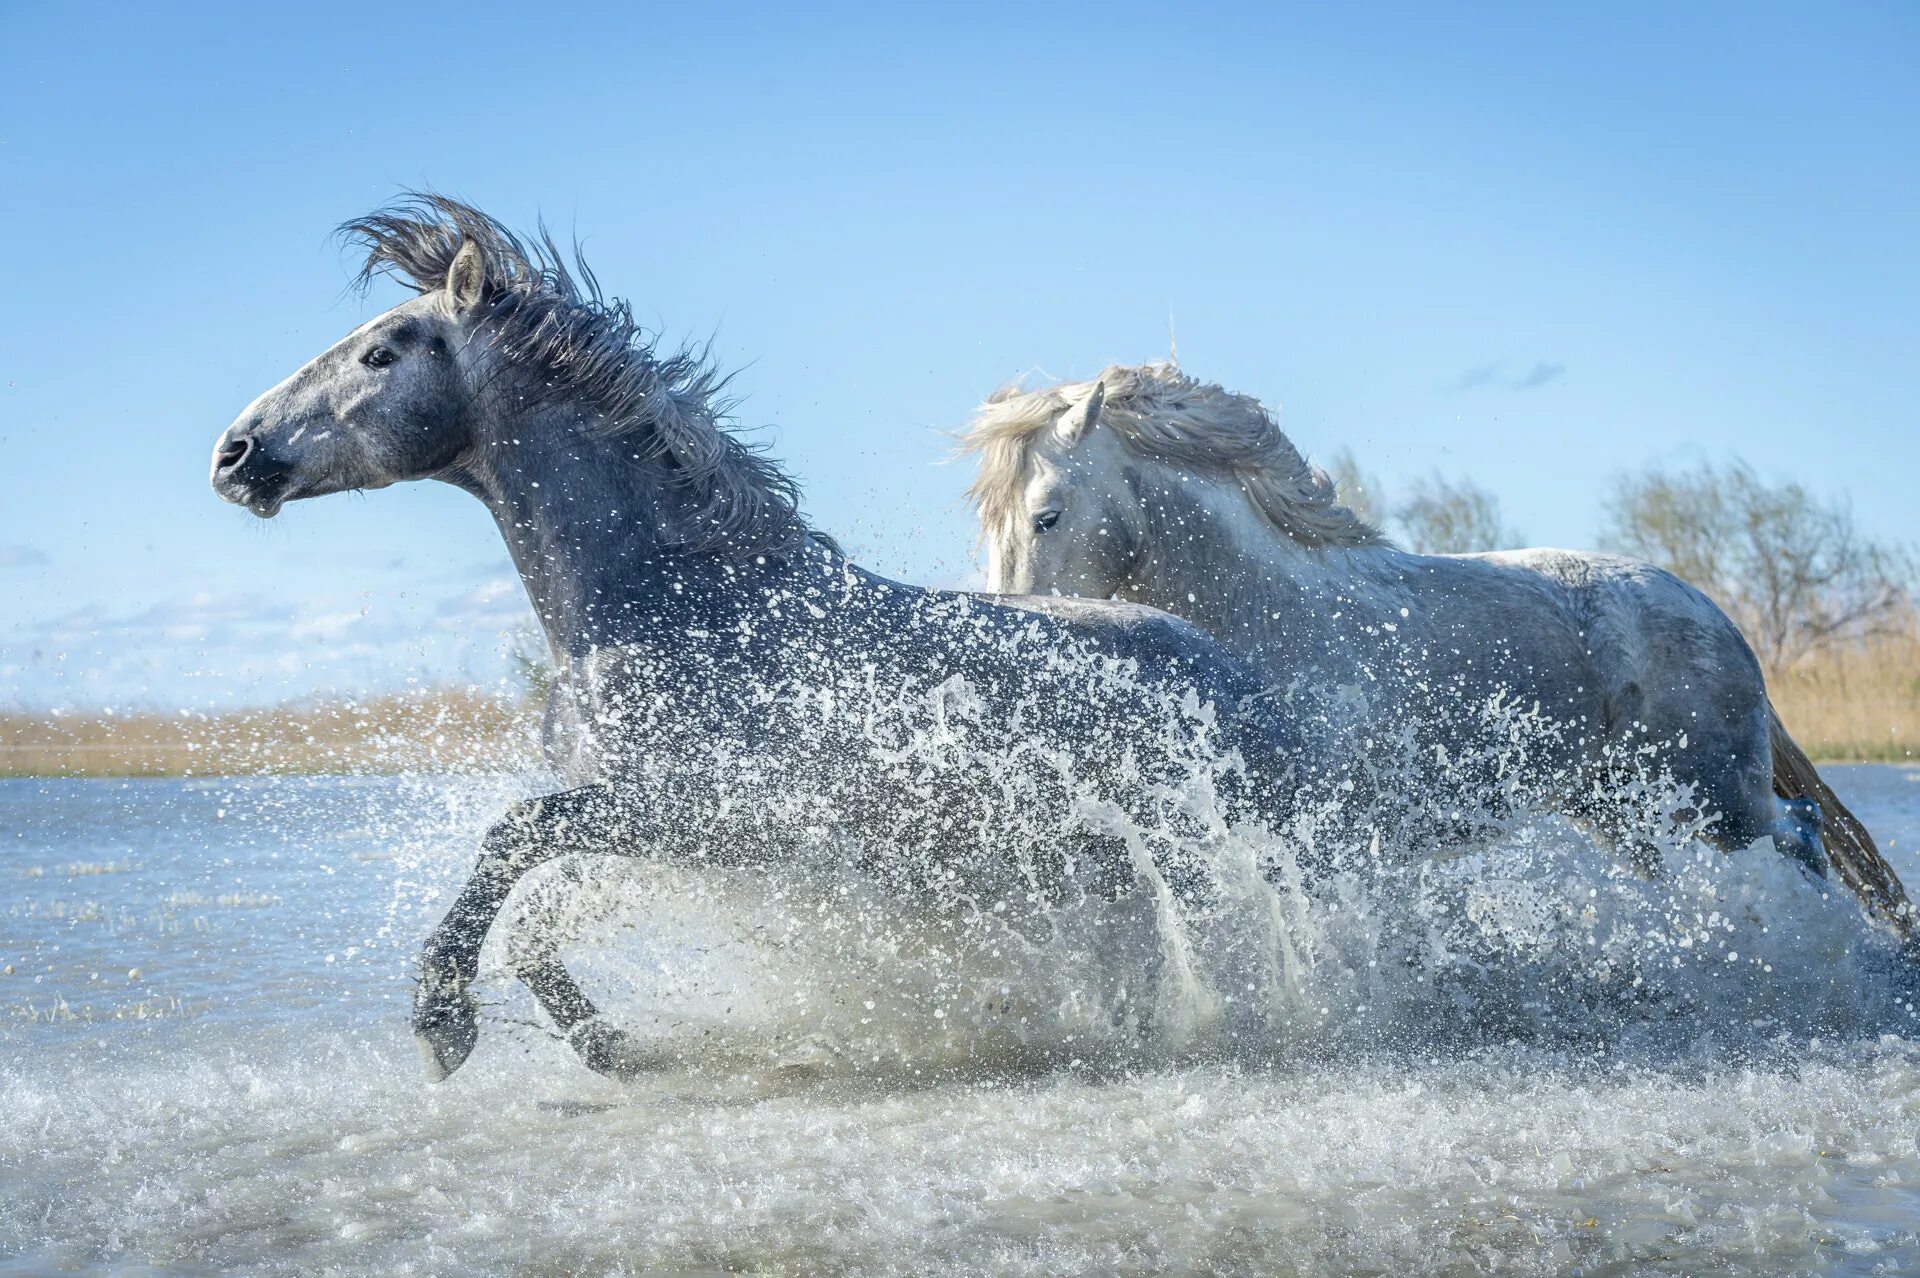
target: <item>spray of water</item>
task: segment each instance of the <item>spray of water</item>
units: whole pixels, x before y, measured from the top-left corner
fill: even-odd
[[[1376,724],[1399,751],[1367,750],[1365,770],[1304,785],[1283,829],[1251,824],[1229,801],[1246,761],[1222,748],[1191,700],[1166,706],[1180,768],[1156,779],[1153,802],[1129,812],[1082,789],[1069,820],[1124,843],[1139,885],[1113,900],[1027,850],[997,865],[990,845],[971,863],[907,863],[824,832],[777,865],[688,870],[617,858],[563,860],[529,881],[489,948],[486,994],[496,1024],[532,1050],[551,1035],[505,973],[514,946],[556,945],[582,972],[609,1019],[638,1034],[662,1074],[960,1078],[1072,1068],[1114,1071],[1210,1061],[1257,1065],[1447,1058],[1509,1043],[1652,1062],[1707,1049],[1759,1053],[1784,1040],[1912,1031],[1916,1016],[1910,967],[1844,892],[1777,855],[1766,841],[1727,856],[1697,839],[1710,815],[1662,768],[1658,742],[1615,758],[1608,779],[1631,803],[1605,844],[1546,811],[1531,753],[1559,750],[1561,727],[1501,697],[1465,711],[1474,726],[1436,753],[1418,724]],[[891,768],[936,777],[957,768],[987,779],[1005,807],[995,818],[1015,849],[1046,848],[1054,831],[1021,825],[1060,817],[1031,793],[1036,777],[1072,782],[1075,761],[982,750],[969,730],[982,711],[963,679],[901,693],[871,725]],[[411,849],[392,915],[416,930],[448,878],[444,841]],[[806,822],[807,806],[758,760],[728,759],[732,790],[789,822]],[[831,694],[797,714],[830,713]]]

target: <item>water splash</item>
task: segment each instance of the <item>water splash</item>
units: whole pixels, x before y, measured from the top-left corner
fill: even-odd
[[[638,1272],[669,1267],[802,1272],[1211,1270],[1277,1272],[1905,1272],[1920,1263],[1919,1057],[1911,1044],[1912,991],[1851,903],[1759,848],[1730,857],[1676,845],[1660,878],[1640,879],[1555,818],[1516,817],[1487,848],[1439,861],[1364,842],[1348,861],[1303,874],[1303,840],[1229,830],[1262,891],[1154,898],[1154,921],[1192,954],[1162,996],[1164,1046],[1106,1060],[1094,940],[1074,932],[1079,913],[977,924],[912,916],[843,864],[765,880],[597,860],[553,887],[583,909],[565,953],[600,999],[663,1051],[658,1075],[624,1086],[583,1071],[509,981],[490,980],[491,1020],[475,1061],[446,1087],[421,1084],[405,1036],[406,974],[423,931],[470,865],[478,829],[537,777],[399,782],[0,783],[0,810],[44,867],[126,859],[125,874],[14,879],[30,899],[98,896],[115,924],[7,915],[14,952],[9,1000],[60,987],[77,1014],[112,977],[132,1000],[181,1002],[180,1015],[116,1020],[99,992],[93,1020],[0,1019],[0,1253],[15,1272],[136,1266],[167,1272]],[[1896,838],[1920,831],[1920,786],[1877,771],[1857,807]],[[1223,998],[1245,972],[1273,1012],[1263,1052],[1243,1046]],[[282,905],[226,909],[219,896],[280,896]],[[183,889],[203,904],[161,907]]]
[[[1610,778],[1631,801],[1612,846],[1631,845],[1630,861],[1542,807],[1527,754],[1558,747],[1558,729],[1533,712],[1496,698],[1438,759],[1409,729],[1398,780],[1419,774],[1443,800],[1424,807],[1361,797],[1401,791],[1346,780],[1309,792],[1281,831],[1245,824],[1223,798],[1244,762],[1216,747],[1191,706],[1170,707],[1168,723],[1184,727],[1185,772],[1162,781],[1144,819],[1083,792],[1071,821],[1123,843],[1140,884],[1120,900],[1059,884],[1058,867],[1019,861],[1004,878],[933,863],[872,873],[872,857],[826,836],[775,868],[680,870],[634,861],[563,862],[530,883],[488,954],[498,974],[511,947],[558,936],[611,1020],[643,1035],[663,1068],[734,1075],[757,1068],[874,1076],[988,1077],[1013,1070],[1154,1068],[1206,1060],[1263,1064],[1459,1056],[1518,1043],[1655,1063],[1706,1050],[1752,1055],[1782,1040],[1914,1032],[1919,1014],[1912,968],[1837,883],[1816,881],[1762,842],[1729,856],[1698,841],[1706,821],[1650,742],[1615,759]],[[1012,814],[1032,810],[1030,762],[976,753],[966,730],[971,703],[965,684],[950,680],[900,701],[876,731],[895,744],[895,768],[970,769],[989,778]],[[486,994],[524,1043],[542,1037],[538,1012],[498,976]],[[779,794],[749,760],[732,762],[743,791]],[[1458,847],[1431,842],[1436,827],[1473,834]],[[1023,844],[1044,848],[1048,831],[1020,829]]]

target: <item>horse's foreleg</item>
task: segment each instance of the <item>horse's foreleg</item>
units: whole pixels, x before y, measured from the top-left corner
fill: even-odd
[[[464,1062],[477,1040],[477,1010],[468,988],[478,974],[479,958],[488,930],[516,884],[528,871],[566,852],[607,840],[616,808],[609,787],[593,785],[516,805],[487,831],[476,870],[425,945],[413,1013],[413,1029],[429,1079],[441,1082]],[[566,1013],[575,1022],[593,1016],[592,1007],[560,966],[549,958],[527,975],[550,1012]]]
[[[1131,844],[1118,834],[1085,834],[1073,851],[1084,900],[1075,908],[1086,911],[1092,961],[1110,1026],[1126,1036],[1143,1040],[1151,1037],[1165,966],[1157,889],[1135,858]],[[1179,866],[1171,877],[1186,885]]]
[[[513,970],[586,1065],[594,1071],[617,1078],[627,1078],[657,1066],[657,1060],[648,1056],[631,1036],[602,1020],[597,1008],[560,961],[550,944],[536,940],[532,947],[510,959]]]

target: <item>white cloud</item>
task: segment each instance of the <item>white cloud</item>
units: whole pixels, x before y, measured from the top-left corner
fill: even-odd
[[[334,642],[344,638],[357,627],[364,628],[371,610],[368,606],[358,610],[327,613],[305,617],[291,625],[288,636],[295,640],[313,639],[324,642]]]
[[[55,705],[215,705],[266,702],[313,695],[374,693],[410,684],[461,683],[495,684],[512,674],[506,636],[532,628],[534,620],[517,577],[497,574],[475,583],[471,577],[446,593],[397,590],[363,592],[297,601],[260,592],[197,592],[126,611],[96,602],[41,621],[0,626],[0,704]]]
[[[502,575],[491,578],[474,588],[443,600],[436,611],[444,623],[502,629],[533,625],[534,617],[518,577]]]

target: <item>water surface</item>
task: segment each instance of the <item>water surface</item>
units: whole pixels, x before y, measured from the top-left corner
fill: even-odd
[[[1552,822],[1488,853],[1275,905],[1291,944],[1271,1052],[1151,1052],[1129,1063],[1082,1050],[1075,971],[943,971],[938,939],[841,939],[826,922],[832,897],[701,896],[688,880],[633,869],[616,876],[618,905],[581,920],[566,955],[611,1012],[661,1046],[659,1075],[623,1086],[582,1070],[509,981],[490,975],[482,1043],[465,1069],[439,1088],[422,1081],[404,1020],[413,952],[470,863],[477,830],[529,781],[297,780],[0,782],[0,1113],[0,1272],[623,1273],[741,1269],[777,1272],[1567,1272],[1902,1273],[1920,1271],[1920,1034],[1914,981],[1845,899],[1764,858],[1680,860],[1660,882],[1632,878]],[[1829,770],[1910,883],[1920,878],[1920,772],[1856,766]]]

